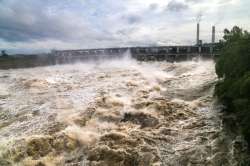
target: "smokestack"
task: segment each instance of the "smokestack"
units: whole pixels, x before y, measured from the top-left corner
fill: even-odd
[[[216,43],[215,42],[215,26],[212,26],[212,44]]]
[[[200,41],[199,37],[200,33],[200,26],[198,22],[197,24],[197,32],[196,36],[197,34],[197,39],[196,43],[198,46],[200,42],[198,41]]]

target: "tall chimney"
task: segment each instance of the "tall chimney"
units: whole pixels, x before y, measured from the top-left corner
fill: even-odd
[[[200,38],[199,40],[200,30],[200,26],[198,22],[197,25],[197,32],[196,36],[197,34],[197,39],[196,44],[199,45],[199,42]]]
[[[216,43],[215,42],[215,26],[212,26],[212,44]]]

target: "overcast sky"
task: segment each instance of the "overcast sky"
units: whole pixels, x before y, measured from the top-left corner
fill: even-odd
[[[222,35],[223,28],[230,28],[234,25],[238,25],[246,30],[250,30],[250,0],[52,0],[0,0],[0,49],[4,49],[12,53],[25,52],[29,53],[34,52],[41,52],[48,51],[52,49],[68,49],[91,48],[114,47],[132,46],[165,45],[177,45],[194,44],[196,36],[196,23],[197,17],[201,16],[201,37],[204,42],[211,42],[211,29],[212,25],[216,25],[217,41]]]

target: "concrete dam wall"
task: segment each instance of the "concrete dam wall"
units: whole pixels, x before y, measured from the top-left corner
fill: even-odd
[[[200,56],[204,58],[211,58],[215,55],[218,54],[218,49],[214,46],[216,45],[208,45],[204,46],[173,46],[151,47],[131,47],[117,48],[95,49],[73,50],[60,50],[52,51],[52,54],[56,60],[60,63],[66,62],[72,60],[84,60],[114,58],[118,58],[124,56],[124,54],[129,54],[133,58],[139,60],[145,61],[154,60],[162,61],[164,60],[172,62],[175,61],[185,60],[189,60],[193,58],[194,57]]]
[[[55,50],[48,54],[38,55],[18,55],[14,56],[0,57],[0,69],[19,68],[31,67],[52,65],[59,64],[63,64],[80,62],[85,61],[96,61],[106,59],[112,59],[121,58],[125,56],[130,56],[130,57],[140,61],[166,61],[170,62],[179,61],[190,60],[195,57],[208,58],[212,58],[218,54],[219,50],[215,45],[209,44],[211,45],[193,46],[173,46],[151,47],[130,47],[116,48],[94,49],[68,50]]]

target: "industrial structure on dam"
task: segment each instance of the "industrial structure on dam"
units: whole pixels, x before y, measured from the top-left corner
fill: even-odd
[[[77,60],[84,60],[104,58],[108,57],[113,58],[119,57],[123,55],[127,52],[131,53],[132,58],[139,60],[162,60],[171,61],[186,60],[191,59],[194,57],[200,56],[206,58],[212,57],[218,53],[218,49],[215,42],[215,26],[212,27],[212,32],[211,43],[203,44],[200,38],[200,26],[198,22],[197,26],[196,41],[196,45],[176,46],[161,46],[139,47],[133,47],[111,48],[90,49],[70,50],[55,50],[51,52],[54,57],[57,61],[57,63],[63,63],[68,61]]]

